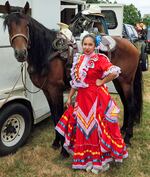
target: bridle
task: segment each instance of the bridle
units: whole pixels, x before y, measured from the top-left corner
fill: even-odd
[[[27,36],[21,33],[16,34],[11,37],[9,35],[10,41],[11,46],[12,45],[15,38],[16,39],[17,37],[21,37],[24,38],[27,43],[27,48],[29,48],[29,40],[30,42],[29,37],[29,27],[27,27]],[[19,12],[13,12],[10,14],[15,13],[21,13]]]
[[[14,35],[10,38],[10,42],[12,46],[13,42],[13,40],[17,38],[18,37],[23,37],[27,43],[28,45],[29,39],[30,38],[25,35],[21,33],[19,33]],[[29,36],[29,35],[28,34],[28,36]]]
[[[16,34],[11,37],[10,36],[10,41],[11,47],[15,38],[16,40],[17,37],[21,37],[24,38],[27,44],[27,48],[31,48],[30,47],[29,43],[30,45],[29,35],[29,27],[27,27],[28,33],[27,31],[27,36],[21,33]]]

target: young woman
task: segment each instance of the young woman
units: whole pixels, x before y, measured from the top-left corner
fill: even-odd
[[[113,160],[117,162],[122,162],[123,158],[126,158],[128,155],[125,144],[120,132],[118,121],[118,114],[120,110],[108,92],[105,83],[111,81],[117,77],[121,71],[119,67],[112,65],[107,57],[103,54],[97,54],[94,52],[96,45],[95,37],[89,34],[82,39],[83,54],[78,54],[74,57],[74,61],[71,73],[72,80],[71,81],[71,89],[66,104],[68,108],[63,115],[57,125],[56,129],[59,133],[65,137],[64,147],[65,147],[67,151],[73,155],[73,160],[72,169],[84,169],[87,171],[91,171],[96,174],[100,171],[106,171],[109,167],[109,162]],[[77,94],[74,106],[71,105],[71,101],[73,96],[77,91]]]

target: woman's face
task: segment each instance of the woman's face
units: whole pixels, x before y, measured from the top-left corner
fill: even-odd
[[[95,48],[95,41],[94,43],[93,38],[89,37],[86,37],[83,41],[82,43],[83,53],[87,55],[91,54],[94,50]]]

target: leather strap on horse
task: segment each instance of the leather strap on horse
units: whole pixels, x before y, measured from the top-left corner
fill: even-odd
[[[60,31],[57,35],[56,39],[53,41],[52,45],[54,49],[60,51],[60,52],[66,50],[68,47],[68,41],[67,37],[62,33]]]
[[[37,92],[41,91],[45,84],[47,80],[47,76],[45,79],[42,85],[39,89],[40,90],[35,91],[31,91],[27,88],[23,79],[23,72],[24,64],[22,62],[21,69],[21,75],[22,81],[25,91],[27,91],[32,94],[39,93]]]
[[[48,61],[49,61],[60,54],[60,53],[61,52],[58,51],[54,52],[48,57]]]
[[[68,39],[64,34],[60,32],[61,33],[58,33],[57,37],[53,42],[52,44],[54,49],[58,51],[52,53],[48,58],[49,61],[53,58],[59,55],[63,58],[61,59],[65,59],[64,60],[70,56],[70,51],[69,47],[72,47],[73,49],[77,49],[77,44],[72,42],[73,41],[69,40]],[[67,55],[67,57],[63,57],[66,55]]]

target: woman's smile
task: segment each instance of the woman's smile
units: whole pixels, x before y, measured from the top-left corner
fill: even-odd
[[[88,37],[84,40],[84,41],[82,45],[83,47],[83,53],[87,54],[87,55],[91,54],[94,50],[95,48],[95,44],[92,38]]]

